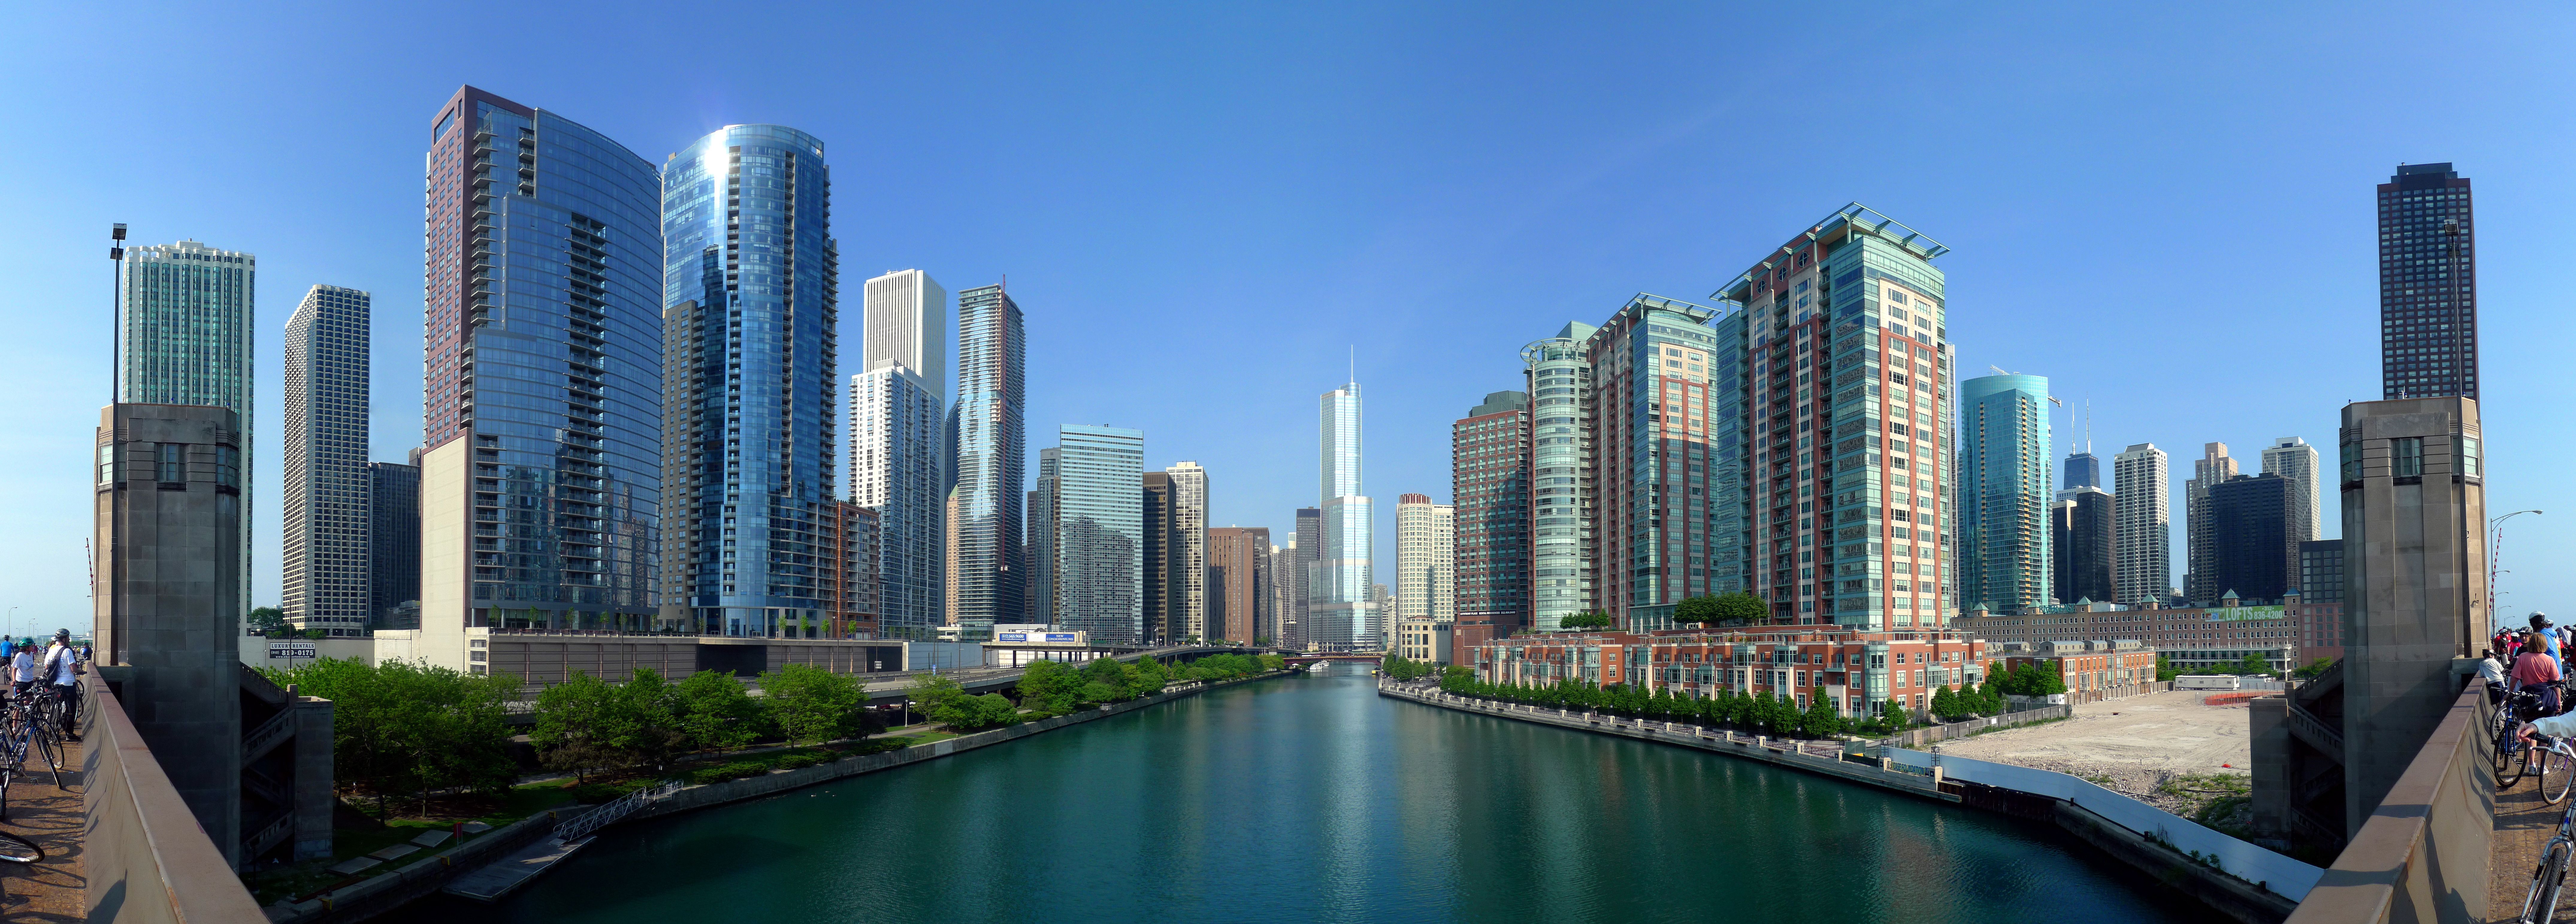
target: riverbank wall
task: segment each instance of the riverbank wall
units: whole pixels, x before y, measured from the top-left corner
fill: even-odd
[[[2240,924],[2279,924],[2323,875],[2322,870],[2238,840],[2065,774],[1883,747],[1877,760],[1866,763],[1846,759],[1837,743],[1786,741],[1679,723],[1634,720],[1448,695],[1436,689],[1380,684],[1379,695],[1435,707],[1714,752],[1900,792],[1919,797],[2053,824],[2089,845]]]
[[[687,787],[633,811],[618,822],[659,817],[760,798],[808,786],[943,757],[1113,715],[1122,714],[1222,687],[1290,675],[1298,671],[1287,670],[1222,681],[1203,681],[1126,702],[876,754],[849,757],[796,770],[773,771],[765,776]],[[400,869],[292,905],[267,909],[271,924],[348,924],[369,919],[441,890],[447,882],[551,833],[556,825],[589,810],[585,807],[545,812],[436,853],[419,854]]]

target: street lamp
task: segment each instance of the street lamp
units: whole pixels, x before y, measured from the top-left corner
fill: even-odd
[[[2497,625],[2502,625],[2502,617],[2495,604],[2494,598],[2496,581],[2502,572],[2498,569],[2499,562],[2502,522],[2524,513],[2545,515],[2544,511],[2537,509],[2516,511],[2490,519],[2490,540],[2489,544],[2490,574],[2489,590],[2490,594],[2490,615]]]

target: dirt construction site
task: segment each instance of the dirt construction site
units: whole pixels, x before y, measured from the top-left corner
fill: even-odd
[[[2159,693],[2075,706],[2072,719],[2004,730],[1940,744],[1941,753],[2067,773],[2180,813],[2200,802],[2186,793],[2160,791],[2160,785],[2184,777],[2236,776],[2249,773],[2248,709],[2241,701],[2221,706],[2203,705],[2209,691]]]

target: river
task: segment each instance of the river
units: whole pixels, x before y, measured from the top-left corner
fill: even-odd
[[[1245,684],[976,751],[746,803],[605,831],[586,852],[490,909],[441,898],[401,918],[474,924],[696,921],[892,922],[1735,921],[1774,916],[1854,922],[2117,922],[2193,920],[2208,916],[2048,826],[1924,801],[1747,761],[1382,699],[1357,664],[1323,674]]]

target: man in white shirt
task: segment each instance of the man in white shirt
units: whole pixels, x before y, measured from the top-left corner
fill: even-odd
[[[53,690],[63,704],[62,732],[68,741],[78,741],[79,693],[77,675],[78,657],[67,628],[58,630],[45,654],[42,670],[53,686]]]
[[[38,678],[38,662],[33,641],[31,637],[15,650],[10,663],[11,694],[24,697]]]

